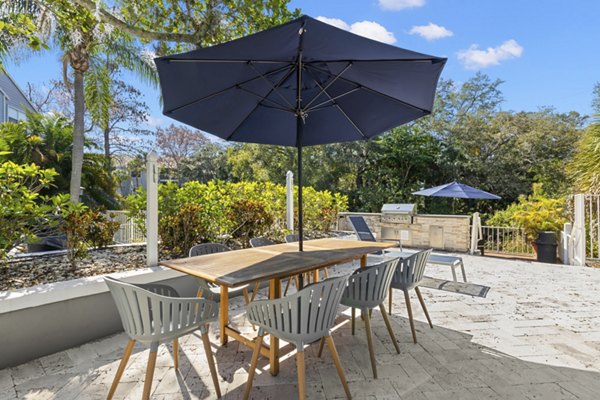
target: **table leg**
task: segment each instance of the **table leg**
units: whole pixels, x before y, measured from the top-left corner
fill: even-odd
[[[270,335],[270,373],[274,376],[278,375],[279,371],[279,340],[276,336]],[[275,299],[281,297],[281,283],[279,278],[275,278],[270,280],[270,291],[269,295],[270,299]]]
[[[360,264],[361,268],[365,268],[367,265],[367,256],[366,254],[362,256],[361,255]]]
[[[228,338],[225,327],[227,326],[228,322],[228,309],[229,291],[227,287],[222,285],[220,289],[220,339],[221,345],[227,345]]]

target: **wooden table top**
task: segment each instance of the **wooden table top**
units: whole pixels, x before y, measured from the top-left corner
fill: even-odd
[[[356,259],[364,255],[382,250],[397,245],[395,243],[371,242],[337,239],[318,239],[304,242],[304,252],[298,252],[298,243],[290,243],[238,250],[160,262],[161,265],[204,279],[210,282],[229,287],[234,287],[257,281],[288,277],[316,269]]]

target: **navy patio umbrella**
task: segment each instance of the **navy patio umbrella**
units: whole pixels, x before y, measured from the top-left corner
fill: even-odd
[[[414,192],[411,194],[417,195],[435,197],[444,197],[470,199],[484,199],[499,200],[501,197],[459,182],[453,181],[453,182],[438,186]]]
[[[432,110],[437,82],[447,59],[410,51],[361,37],[306,16],[255,34],[215,46],[155,59],[160,79],[165,115],[226,140],[298,147],[299,250],[303,249],[302,190],[302,146],[369,139],[390,129],[429,114]]]

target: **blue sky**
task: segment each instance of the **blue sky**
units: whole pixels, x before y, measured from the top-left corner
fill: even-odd
[[[404,48],[449,58],[441,77],[462,83],[480,71],[506,82],[500,87],[506,99],[501,108],[516,111],[534,111],[543,106],[551,106],[562,112],[577,111],[583,114],[591,114],[592,91],[595,83],[600,81],[600,24],[598,20],[600,13],[600,0],[495,0],[292,0],[291,7],[300,7],[305,15],[325,18],[332,24]],[[22,88],[29,82],[40,85],[52,78],[61,78],[59,53],[47,52],[42,55],[30,57],[18,63],[7,62],[6,69]],[[142,90],[152,113],[150,127],[171,123],[169,119],[161,115],[158,90],[146,86],[129,73],[124,78]]]

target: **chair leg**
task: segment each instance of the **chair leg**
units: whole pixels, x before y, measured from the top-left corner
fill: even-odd
[[[151,348],[148,361],[146,372],[142,397],[142,400],[148,400],[150,396],[154,372],[156,363],[158,343],[151,345]]]
[[[328,267],[324,268],[324,273],[325,279],[328,279],[329,277],[328,268],[326,268]]]
[[[352,307],[351,312],[352,313],[351,318],[351,329],[352,335],[355,335],[355,309],[356,308]]]
[[[249,294],[247,288],[244,288],[243,291],[244,301],[246,305],[249,304]]]
[[[125,349],[117,370],[116,374],[111,387],[107,396],[107,400],[111,400],[115,392],[119,382],[126,367],[128,361],[135,346],[136,341],[131,339],[130,339]]]
[[[208,335],[208,331],[202,332],[202,339],[211,375],[217,396],[217,398],[221,398],[221,394],[219,382],[215,365],[214,361],[214,357],[212,351]]]
[[[333,359],[335,365],[339,376],[345,391],[347,398],[351,400],[351,395],[344,372],[342,368],[340,360],[332,336],[325,336],[325,341],[326,341]]]
[[[259,330],[259,335],[257,336],[254,351],[252,356],[250,368],[248,372],[248,376],[246,386],[244,390],[243,399],[248,400],[249,396],[252,386],[259,355],[260,355],[260,351],[262,346],[263,336],[261,330]]]
[[[391,323],[384,307],[382,302],[382,304],[380,304],[380,310],[385,323],[397,353],[400,354],[400,349],[392,329]]]
[[[288,279],[284,290],[284,296],[286,296],[291,282],[292,280],[293,279]]]
[[[377,379],[377,373],[376,362],[373,344],[372,335],[369,312],[364,312],[363,310],[363,315],[366,327],[366,332],[369,351],[372,369],[374,378]]]
[[[465,271],[464,264],[462,259],[460,259],[460,266],[464,282],[467,282],[466,274]]]
[[[303,349],[297,349],[296,357],[297,369],[298,388],[299,400],[305,400],[305,366],[304,353]]]
[[[318,358],[321,358],[324,347],[325,342],[325,338],[323,336],[320,341],[318,353]]]
[[[389,315],[391,315],[392,311],[392,306],[393,294],[393,290],[390,286],[388,297],[389,301],[389,311],[388,309]]]
[[[174,368],[177,369],[179,368],[179,345],[178,340],[177,338],[173,340],[173,352]]]
[[[414,343],[416,344],[417,343],[416,332],[414,322],[411,305],[410,301],[410,297],[407,289],[404,292],[406,305],[409,318],[410,325]]]
[[[250,301],[254,301],[256,295],[259,289],[260,282],[257,281],[255,285],[255,287],[252,294],[251,299]]]
[[[426,317],[428,322],[430,326],[430,328],[433,328],[433,326],[426,306],[423,298],[420,291],[419,287],[415,287],[415,291],[417,294],[418,298]]]

